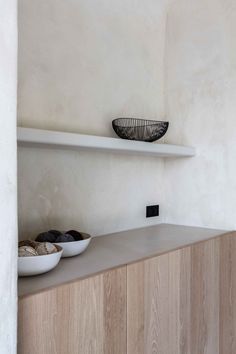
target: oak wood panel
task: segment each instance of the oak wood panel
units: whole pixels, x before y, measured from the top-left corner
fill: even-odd
[[[145,289],[144,285],[145,273],[144,267],[145,261],[140,262],[127,266],[127,353],[134,353],[139,354],[144,353],[145,345],[144,328],[145,322],[144,315],[145,311],[144,300],[144,295]]]
[[[181,354],[186,353],[190,354],[189,331],[189,311],[190,295],[189,291],[190,279],[190,248],[187,248],[131,265],[127,267],[127,354]]]
[[[126,267],[110,272],[104,273],[104,296],[103,300],[104,306],[103,305],[104,313],[103,317],[104,319],[104,351],[99,353],[112,354],[117,354],[126,353],[127,330],[126,326],[127,320],[127,310],[126,306],[127,302],[126,289],[127,291],[126,276]]]
[[[38,294],[20,301],[18,305],[18,353],[22,354],[39,353],[45,353],[48,351],[53,354],[56,353],[57,344],[55,341],[55,337],[51,335],[51,328],[54,328],[54,319],[56,315],[56,306],[57,296],[56,292],[49,292],[46,294]]]
[[[145,297],[144,304],[145,322],[144,335],[145,333],[144,341],[144,345],[146,353],[158,353],[163,354],[168,352],[168,323],[165,319],[165,314],[168,313],[168,304],[167,300],[168,288],[168,255],[161,257],[152,259],[145,263],[145,274],[144,285]]]
[[[209,241],[197,244],[191,247],[191,354],[219,354],[219,239],[214,239]]]
[[[106,272],[100,275],[66,285],[35,295],[24,298],[19,301],[19,307],[18,354],[25,354],[116,354],[126,353],[126,266],[112,271]]]
[[[176,349],[177,354],[191,354],[190,345],[190,340],[191,328],[189,324],[190,322],[190,281],[191,277],[190,270],[190,264],[191,248],[186,248],[180,251],[176,252],[169,255],[169,261],[171,264],[170,270],[171,270],[169,279],[170,295],[170,312],[171,316],[169,320],[170,320],[170,329],[169,338],[171,345],[171,349],[170,353],[174,353]]]
[[[236,234],[235,232],[221,238],[220,243],[220,354],[236,354]]]
[[[199,244],[131,265],[127,267],[127,354],[219,354],[219,239],[214,239]]]

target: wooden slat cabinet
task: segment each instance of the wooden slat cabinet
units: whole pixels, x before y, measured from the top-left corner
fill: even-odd
[[[126,267],[122,267],[87,279],[68,284],[34,295],[23,298],[19,301],[18,342],[18,354],[121,354],[126,353]]]
[[[207,354],[236,354],[236,237],[233,233],[222,237],[203,242],[129,265],[105,272],[99,275],[84,279],[20,299],[19,304],[18,339],[18,354]]]
[[[232,234],[224,236],[220,240],[220,304],[219,309],[220,313],[219,317],[220,319],[219,323],[220,341],[220,354],[236,354],[236,232]]]
[[[219,317],[218,313],[219,305],[219,240],[216,239],[176,251],[148,260],[128,266],[127,271],[127,354],[219,354]]]
[[[190,344],[189,337],[190,330],[188,325],[189,319],[190,266],[190,248],[177,251],[128,266],[127,271],[127,354],[146,354],[144,353],[170,354],[189,353]]]
[[[222,237],[210,240],[157,257],[127,266],[127,354],[236,354],[236,232]]]

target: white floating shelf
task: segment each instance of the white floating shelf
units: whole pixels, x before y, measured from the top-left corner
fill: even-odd
[[[18,127],[17,136],[19,146],[27,146],[31,147],[35,146],[57,148],[86,149],[91,149],[116,152],[131,153],[160,157],[190,157],[195,155],[195,148],[191,147],[176,145],[153,143],[125,140],[117,138],[112,138],[79,134],[36,129],[20,127]]]

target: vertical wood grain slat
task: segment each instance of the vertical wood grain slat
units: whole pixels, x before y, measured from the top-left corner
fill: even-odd
[[[163,354],[168,352],[168,315],[168,297],[168,254],[145,261],[145,268],[144,291],[145,296],[144,301],[144,320],[145,325],[144,329],[145,337],[145,352]]]
[[[190,316],[190,247],[182,250],[177,251],[128,266],[127,269],[127,322],[128,338],[127,353],[130,354],[190,354],[189,328]]]
[[[24,298],[19,301],[18,330],[19,341],[18,342],[18,354],[115,354],[126,353],[126,267],[106,272],[100,275],[52,289],[42,293]]]
[[[47,294],[38,294],[21,300],[18,305],[18,354],[46,354],[48,351],[52,354],[57,354],[57,345],[55,335],[54,318],[56,314],[56,292],[50,292]]]
[[[236,234],[235,232],[221,238],[220,243],[220,354],[236,354]]]
[[[104,273],[104,300],[103,298],[104,306],[104,332],[105,330],[104,337],[105,337],[103,354],[119,354],[123,353],[126,354],[127,330],[126,331],[127,322],[127,318],[126,305],[127,301],[126,284],[126,267],[124,267],[113,271]]]
[[[127,267],[127,353],[145,354],[144,347],[144,261],[137,263],[133,264]]]
[[[86,279],[85,280],[64,286],[57,289],[57,315],[55,319],[54,327],[58,330],[56,336],[58,345],[57,350],[57,354],[70,353],[100,354],[103,350],[104,345],[103,340],[103,318],[102,314],[103,308],[103,276],[97,276],[97,277]]]
[[[190,295],[190,248],[186,248],[181,250],[173,252],[169,254],[169,284],[168,288],[169,306],[168,322],[169,320],[168,331],[169,336],[168,339],[169,346],[167,351],[172,354],[191,354],[190,349]]]
[[[103,307],[103,280],[101,276],[91,278],[56,288],[40,294],[23,299],[19,303],[19,339],[18,354],[62,354],[69,353],[78,354],[82,353],[90,354],[103,352],[103,319],[102,315]]]
[[[191,247],[191,354],[218,354],[219,352],[219,239],[214,239],[209,241],[200,243]]]

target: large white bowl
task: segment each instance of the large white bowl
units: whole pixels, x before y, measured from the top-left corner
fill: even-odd
[[[62,247],[60,245],[56,245],[58,252],[46,255],[42,255],[26,257],[18,257],[18,275],[21,276],[31,276],[45,273],[51,270],[56,267],[59,262],[62,255],[63,251]]]
[[[82,232],[82,236],[85,238],[83,240],[77,241],[67,242],[53,243],[55,244],[62,247],[63,249],[62,259],[63,258],[65,258],[75,256],[80,254],[85,251],[89,244],[91,240],[91,236],[87,234],[83,233]]]

